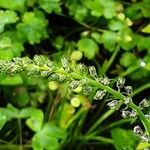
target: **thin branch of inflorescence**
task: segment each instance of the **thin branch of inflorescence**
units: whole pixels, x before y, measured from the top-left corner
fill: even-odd
[[[142,111],[140,107],[135,105],[132,101],[131,96],[132,95],[130,86],[124,86],[125,81],[123,78],[119,78],[117,82],[117,85],[118,91],[111,88],[110,84],[111,80],[107,77],[106,76],[98,77],[96,70],[94,66],[87,67],[83,64],[78,64],[75,68],[71,67],[70,63],[69,62],[66,58],[62,58],[61,61],[61,66],[51,61],[46,57],[41,55],[35,55],[33,59],[34,60],[29,59],[28,57],[20,58],[15,58],[11,61],[4,60],[0,60],[0,72],[4,72],[8,74],[13,75],[20,72],[25,72],[29,76],[38,76],[43,78],[47,78],[50,81],[55,80],[62,83],[68,83],[69,81],[69,88],[72,90],[76,88],[80,85],[83,87],[83,93],[89,94],[92,87],[96,87],[97,91],[93,99],[98,100],[102,100],[106,93],[107,92],[112,95],[114,99],[110,102],[107,105],[112,109],[118,110],[122,104],[127,106],[126,108],[130,107],[133,111],[131,112],[124,110],[123,111],[123,116],[125,117],[129,116],[130,117],[139,117],[142,122],[144,127],[146,131],[146,135],[149,139],[150,133],[150,127],[148,119],[145,116]],[[122,88],[124,88],[126,92],[125,94],[121,93]],[[141,136],[146,136],[142,134]]]

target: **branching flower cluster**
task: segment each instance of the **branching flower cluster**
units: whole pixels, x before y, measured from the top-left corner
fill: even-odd
[[[0,72],[4,72],[8,74],[13,75],[17,73],[24,72],[29,76],[33,77],[34,76],[38,76],[43,78],[47,78],[50,81],[54,81],[67,83],[70,90],[72,91],[80,86],[82,87],[82,93],[87,96],[91,94],[93,91],[93,87],[95,90],[95,94],[93,98],[95,100],[101,100],[108,94],[111,100],[107,103],[107,106],[111,109],[117,110],[119,109],[121,105],[125,105],[125,109],[121,110],[121,114],[123,118],[139,118],[143,124],[144,128],[145,128],[145,132],[139,127],[141,126],[136,126],[134,129],[134,133],[139,136],[141,140],[146,142],[150,142],[150,114],[143,115],[145,114],[141,111],[146,107],[150,106],[149,102],[145,99],[140,102],[139,106],[136,106],[133,102],[131,97],[132,91],[132,87],[130,86],[125,86],[125,79],[121,77],[118,78],[116,82],[116,90],[112,89],[113,84],[111,79],[104,75],[104,76],[99,77],[97,73],[96,69],[93,65],[88,67],[83,64],[79,64],[73,68],[67,59],[62,57],[61,61],[61,65],[55,63],[51,61],[47,57],[40,55],[35,55],[33,59],[32,60],[27,57],[21,58],[15,58],[11,61],[4,60],[0,60]]]

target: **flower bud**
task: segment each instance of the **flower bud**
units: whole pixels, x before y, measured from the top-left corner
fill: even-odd
[[[94,97],[95,100],[100,100],[105,96],[106,92],[107,91],[103,91],[99,90],[96,92],[96,95]]]
[[[89,66],[89,72],[91,76],[95,79],[98,78],[97,71],[96,73],[96,68],[93,66]]]

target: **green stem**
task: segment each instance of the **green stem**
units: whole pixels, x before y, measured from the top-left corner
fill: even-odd
[[[96,136],[91,135],[87,136],[79,137],[76,139],[81,139],[89,141],[89,140],[93,140],[98,141],[105,143],[113,144],[113,140],[105,137],[100,136]]]
[[[107,130],[116,126],[119,126],[123,124],[132,122],[134,120],[132,118],[126,119],[125,118],[123,119],[113,122],[107,126],[104,127],[99,131],[95,133],[97,134],[101,132],[103,132]]]
[[[22,132],[21,121],[19,117],[18,119],[19,131],[19,137],[20,145],[19,149],[22,150],[23,150],[22,145]]]
[[[145,84],[135,90],[134,91],[132,95],[131,96],[133,97],[143,91],[149,88],[150,88],[150,83],[146,83],[148,84]]]
[[[116,48],[113,53],[111,57],[107,63],[105,64],[101,70],[103,70],[99,73],[103,74],[106,74],[109,69],[114,61],[120,49],[119,45],[117,45]]]
[[[121,76],[124,77],[139,69],[140,67],[141,66],[137,66],[130,68],[125,71],[126,72],[121,73]]]
[[[150,125],[148,121],[145,117],[145,116],[138,106],[136,106],[132,101],[129,105],[129,107],[130,107],[134,110],[135,110],[139,117],[142,122],[147,134],[150,136]]]
[[[20,146],[21,147],[25,148],[23,149],[30,148],[33,146],[31,145],[20,145],[22,146],[18,145],[11,144],[7,144],[5,145],[0,145],[0,149],[3,150],[1,149],[6,150],[15,150],[13,149],[18,150],[20,150]]]
[[[106,119],[112,114],[114,114],[112,113],[116,111],[114,110],[109,110],[103,114],[91,127],[91,129],[90,127],[86,134],[87,135],[93,131]]]
[[[69,121],[66,126],[66,128],[69,128],[72,123],[83,113],[85,112],[85,108],[81,108]]]

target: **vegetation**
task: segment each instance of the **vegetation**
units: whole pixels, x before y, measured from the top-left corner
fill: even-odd
[[[53,150],[74,149],[79,150],[84,149],[103,150],[107,149],[126,150],[145,150],[150,148],[150,102],[149,98],[150,78],[150,21],[149,23],[150,14],[149,10],[150,6],[150,0],[132,0],[128,1],[120,0],[37,0],[0,0],[0,92],[1,96],[0,107],[0,149],[3,150]]]

